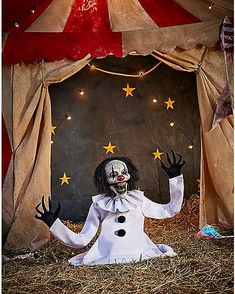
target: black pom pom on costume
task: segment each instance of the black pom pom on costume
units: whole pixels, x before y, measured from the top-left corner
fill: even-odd
[[[126,219],[125,216],[119,216],[118,219],[119,224],[120,223],[124,223]]]
[[[125,236],[126,232],[125,230],[121,229],[116,232],[119,237],[121,237]]]

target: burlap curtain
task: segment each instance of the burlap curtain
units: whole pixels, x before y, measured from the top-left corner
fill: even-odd
[[[177,70],[192,72],[196,73],[197,88],[200,114],[201,120],[201,174],[200,197],[200,227],[206,224],[216,224],[226,228],[231,228],[233,225],[233,182],[233,120],[231,115],[224,118],[217,127],[212,130],[213,117],[217,106],[219,96],[225,86],[226,80],[225,64],[223,51],[199,46],[197,48],[187,51],[176,49],[169,54],[163,54],[158,52],[154,52],[154,56],[171,67]],[[227,58],[231,91],[233,91],[233,64],[232,53],[227,53]]]
[[[51,137],[51,110],[50,97],[48,87],[51,84],[60,82],[76,73],[86,65],[90,60],[90,56],[88,56],[77,62],[67,61],[65,60],[56,62],[31,64],[32,65],[18,64],[13,67],[13,124],[12,128],[13,138],[13,167],[14,175],[13,200],[9,188],[4,195],[4,199],[11,199],[8,204],[6,201],[7,207],[3,207],[3,211],[9,211],[7,221],[11,227],[5,245],[6,248],[39,248],[48,241],[50,235],[48,229],[45,225],[34,218],[35,212],[35,206],[40,202],[42,195],[49,196],[51,191],[50,185]],[[9,217],[10,211],[12,215]]]
[[[12,132],[12,86],[13,66],[9,66],[3,65],[2,68],[2,81],[3,85],[2,90],[2,112],[6,127],[8,138],[2,136],[2,153],[4,151],[4,144],[8,144],[3,140],[9,140],[10,146],[13,151]],[[2,235],[4,239],[9,231],[12,219],[13,213],[13,201],[12,197],[13,193],[13,156],[12,156],[7,170],[7,162],[6,165],[7,173],[4,181],[2,187],[2,204],[3,208],[2,215]],[[7,151],[10,152],[10,150]],[[4,152],[3,154],[5,156]]]

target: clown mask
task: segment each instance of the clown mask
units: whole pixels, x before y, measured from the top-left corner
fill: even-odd
[[[125,198],[126,197],[127,189],[127,182],[130,178],[130,173],[129,175],[128,169],[125,163],[119,160],[112,160],[106,164],[105,169],[108,184],[110,185],[110,189],[115,192],[115,194],[121,198]]]

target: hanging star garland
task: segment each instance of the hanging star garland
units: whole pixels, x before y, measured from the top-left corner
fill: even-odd
[[[173,104],[174,103],[176,102],[174,101],[172,101],[169,97],[167,102],[166,100],[165,102],[167,105],[167,109],[170,109],[168,108],[174,109]]]
[[[67,177],[65,171],[62,178],[60,178],[61,182],[61,185],[65,184],[63,183],[69,184],[68,180],[72,179],[70,178],[72,177]]]
[[[156,151],[157,152],[153,152],[154,158],[155,161],[158,157],[159,160],[161,160],[161,156],[163,153],[164,152],[159,152],[158,148]]]
[[[51,133],[55,135],[55,129],[58,127],[51,126]]]
[[[131,96],[133,96],[132,90],[133,91],[137,88],[130,88],[128,83],[126,88],[122,88],[126,93],[126,97],[130,95]]]
[[[110,141],[107,146],[103,146],[104,149],[106,149],[106,154],[109,153],[109,152],[114,154],[114,150],[112,150],[118,146],[116,146],[112,145]]]

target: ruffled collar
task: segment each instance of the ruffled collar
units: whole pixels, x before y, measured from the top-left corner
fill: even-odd
[[[127,192],[127,196],[123,199],[117,196],[113,197],[111,196],[107,196],[103,194],[100,194],[92,197],[93,202],[97,204],[101,209],[115,213],[116,211],[123,212],[136,209],[138,205],[142,202],[143,192],[138,190],[132,190],[134,191],[129,191]]]

